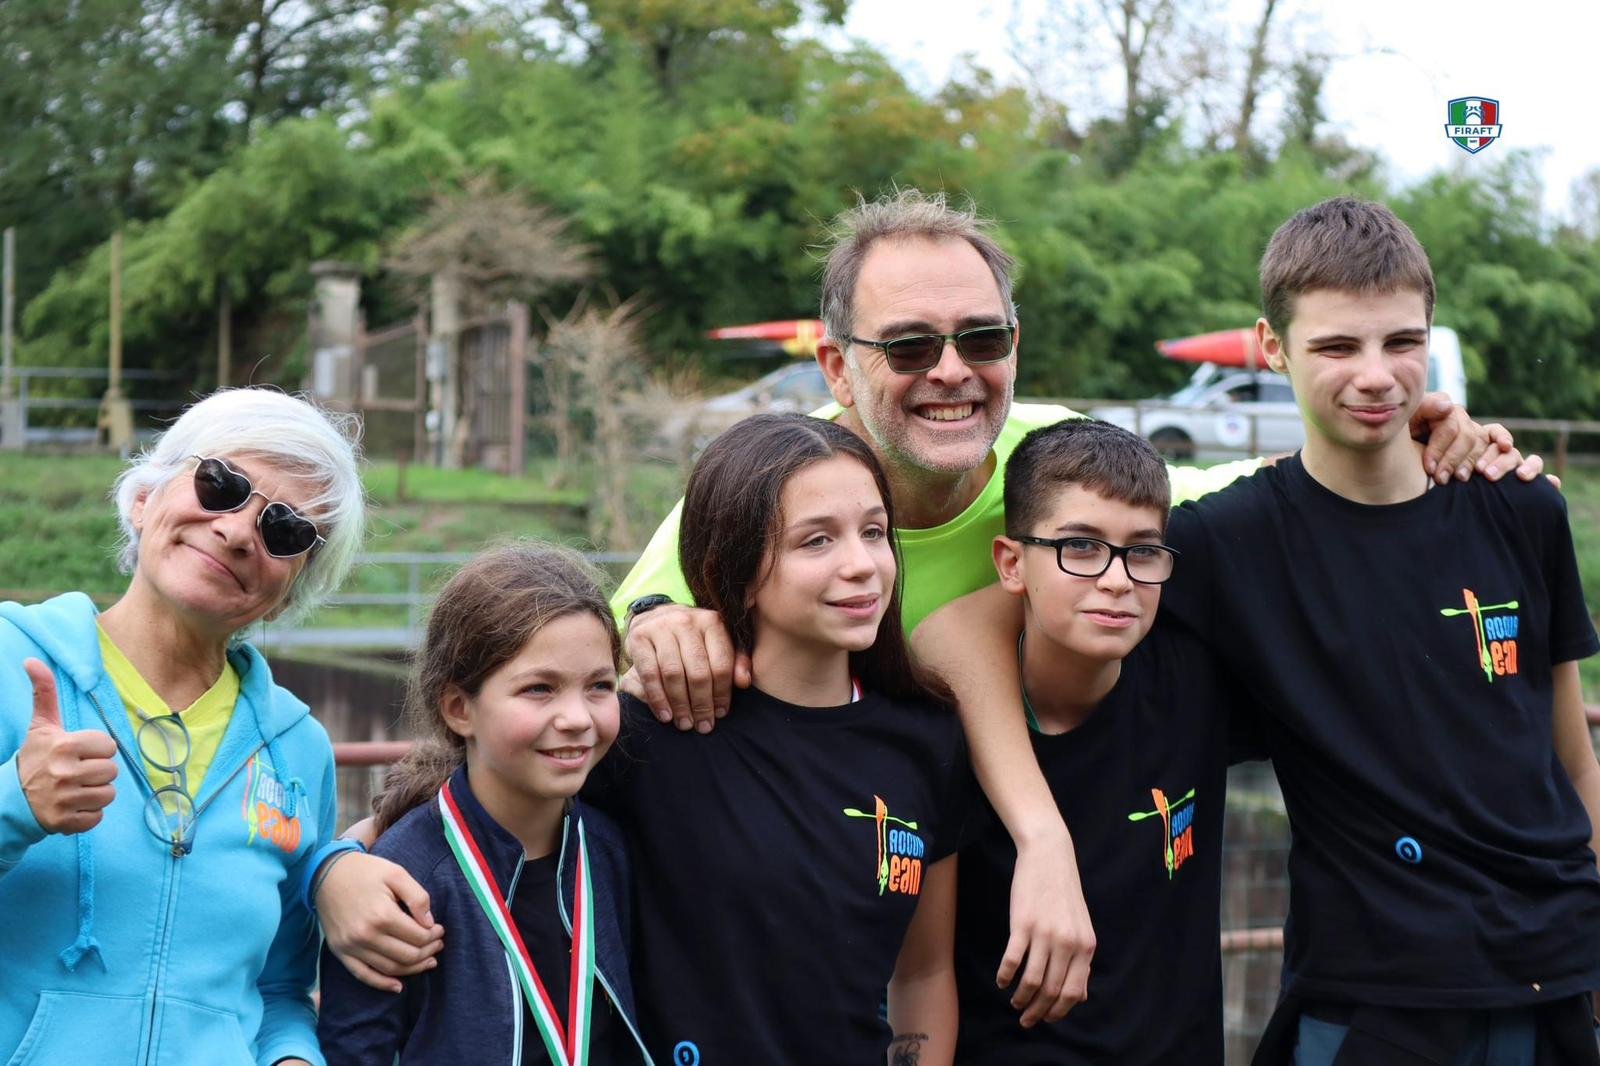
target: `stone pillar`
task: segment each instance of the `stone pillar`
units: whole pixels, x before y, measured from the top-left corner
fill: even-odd
[[[361,271],[356,265],[335,261],[317,261],[310,268],[316,280],[311,325],[311,393],[319,399],[348,404],[356,402],[359,384],[354,375],[355,346],[360,328]]]
[[[429,384],[429,412],[427,418],[430,451],[435,464],[443,468],[458,468],[461,464],[460,450],[456,445],[460,414],[460,342],[462,286],[458,275],[448,272],[433,275],[431,282],[431,334],[428,348],[427,373]]]

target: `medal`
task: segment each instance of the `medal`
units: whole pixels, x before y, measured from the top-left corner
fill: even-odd
[[[512,966],[552,1063],[556,1066],[584,1066],[588,1063],[595,964],[593,890],[582,820],[576,819],[578,842],[567,1026],[563,1027],[509,911],[505,894],[496,882],[483,853],[461,814],[447,782],[440,791],[438,801],[448,844],[472,892],[499,939]]]

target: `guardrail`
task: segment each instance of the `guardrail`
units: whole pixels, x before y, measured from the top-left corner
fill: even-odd
[[[23,444],[62,441],[93,440],[96,432],[93,426],[49,427],[29,427],[29,412],[58,411],[98,412],[102,401],[100,396],[69,396],[40,393],[34,383],[58,381],[106,381],[109,375],[107,367],[14,367],[12,371],[20,426],[20,437]],[[136,414],[159,414],[176,413],[193,401],[192,397],[170,400],[158,400],[139,397],[129,399],[131,408]],[[180,372],[142,369],[122,369],[121,379],[131,382],[148,381],[177,382],[185,379]]]
[[[327,598],[326,607],[384,606],[405,608],[406,615],[404,627],[376,628],[333,627],[287,630],[271,634],[267,641],[273,647],[414,647],[420,640],[424,625],[424,611],[433,598],[433,591],[425,587],[424,571],[449,566],[460,566],[475,556],[469,552],[401,552],[397,553],[368,553],[356,556],[356,567],[399,567],[405,570],[405,592],[339,592]],[[596,565],[630,565],[638,559],[638,552],[582,552],[587,561]]]

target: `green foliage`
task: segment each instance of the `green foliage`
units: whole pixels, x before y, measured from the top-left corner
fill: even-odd
[[[1544,417],[1589,417],[1600,400],[1600,369],[1591,355],[1600,343],[1600,325],[1592,312],[1600,292],[1596,244],[1574,236],[1547,235],[1531,190],[1535,189],[1529,157],[1513,153],[1498,166],[1467,176],[1437,176],[1403,193],[1394,204],[1430,252],[1439,292],[1436,321],[1456,327],[1470,351],[1469,388],[1475,410]]]
[[[1292,212],[1335,192],[1388,198],[1429,248],[1439,282],[1438,320],[1462,331],[1476,412],[1587,416],[1600,400],[1600,370],[1589,355],[1600,343],[1600,245],[1594,232],[1552,232],[1539,213],[1530,159],[1508,152],[1397,191],[1385,185],[1370,154],[1325,133],[1321,95],[1328,59],[1304,55],[1284,71],[1290,94],[1278,147],[1257,140],[1245,155],[1197,147],[1183,129],[1179,106],[1152,89],[1124,115],[1069,127],[1063,109],[973,71],[930,95],[915,92],[881,54],[860,45],[830,50],[807,30],[842,20],[846,0],[545,0],[481,4],[309,0],[270,28],[276,65],[258,75],[239,66],[240,12],[250,7],[172,0],[162,8],[191,19],[180,41],[151,15],[154,0],[90,0],[73,6],[69,31],[52,39],[44,0],[0,4],[0,51],[17,69],[0,69],[0,128],[17,148],[0,165],[0,210],[37,214],[60,272],[26,308],[24,362],[92,363],[104,352],[108,253],[100,242],[115,217],[126,219],[125,334],[129,365],[187,369],[206,387],[219,289],[231,295],[239,366],[272,354],[255,378],[297,384],[293,359],[315,259],[350,259],[369,270],[365,308],[374,326],[411,314],[412,291],[383,270],[387,250],[441,198],[480,186],[516,196],[565,218],[571,239],[593,249],[595,287],[646,307],[645,346],[665,366],[698,358],[709,326],[815,313],[817,267],[811,251],[830,215],[899,183],[975,198],[1020,261],[1024,391],[1077,396],[1147,395],[1173,388],[1186,370],[1154,354],[1158,338],[1247,324],[1257,315],[1256,261],[1271,231]],[[143,105],[48,112],[50,92],[110,100],[116,89]],[[581,293],[575,281],[544,294],[558,318]],[[87,40],[113,58],[105,69],[76,57]],[[45,193],[22,197],[26,177],[55,174]],[[365,43],[350,29],[361,19],[377,29]]]
[[[307,266],[318,259],[346,259],[375,269],[380,240],[408,204],[407,189],[419,189],[428,176],[418,168],[398,172],[378,157],[350,153],[344,134],[329,120],[316,120],[278,125],[199,185],[163,220],[126,227],[123,254],[124,343],[129,364],[167,369],[195,367],[197,354],[206,347],[219,285],[227,287],[238,304],[259,309],[300,306],[312,283]],[[27,361],[68,365],[93,364],[106,349],[108,325],[104,314],[110,259],[106,246],[100,247],[76,271],[64,272],[26,309]]]
[[[431,69],[440,33],[457,26],[461,13],[451,0],[298,0],[293,4],[256,0],[8,0],[0,5],[0,205],[0,221],[21,226],[20,297],[26,302],[46,285],[53,267],[78,258],[124,222],[161,217],[273,122],[315,114],[344,116],[366,92]]]

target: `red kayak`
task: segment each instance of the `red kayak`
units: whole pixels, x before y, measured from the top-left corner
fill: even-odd
[[[1253,328],[1240,328],[1169,340],[1156,341],[1155,347],[1162,355],[1175,360],[1198,363],[1210,363],[1225,367],[1265,368],[1266,364]]]
[[[817,319],[774,321],[716,328],[707,333],[708,338],[715,340],[753,340],[777,342],[792,356],[814,356],[818,342],[823,335],[823,323]]]

